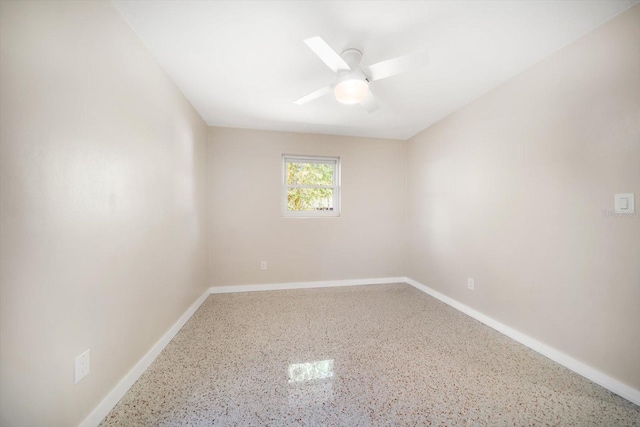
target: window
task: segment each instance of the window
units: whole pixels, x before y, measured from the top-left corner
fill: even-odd
[[[283,155],[283,215],[289,217],[339,216],[340,212],[340,179],[339,158],[333,157],[297,156]]]

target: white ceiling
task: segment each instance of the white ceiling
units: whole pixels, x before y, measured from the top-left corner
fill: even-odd
[[[407,139],[458,109],[631,6],[639,0],[569,1],[221,1],[194,1],[112,0],[116,7],[207,123],[218,126],[388,138]],[[341,105],[330,95],[301,106],[292,104],[296,99],[333,82],[335,76],[302,41],[313,36],[320,36],[339,53],[349,47],[363,51],[362,65],[368,65],[427,47],[431,64],[425,68],[371,83],[371,89],[382,108],[370,114],[358,105]]]

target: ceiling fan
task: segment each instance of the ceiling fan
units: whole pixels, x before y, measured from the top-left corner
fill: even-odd
[[[321,37],[317,36],[303,40],[307,45],[330,69],[336,73],[336,78],[333,84],[315,91],[295,101],[295,104],[301,105],[333,92],[338,102],[345,104],[360,104],[371,113],[379,108],[378,104],[369,87],[369,83],[399,74],[408,70],[425,66],[428,62],[426,49],[415,53],[383,61],[364,67],[359,66],[362,56],[362,52],[356,49],[346,49],[339,56]]]

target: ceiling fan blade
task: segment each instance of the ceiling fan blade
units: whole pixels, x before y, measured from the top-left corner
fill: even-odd
[[[332,92],[332,86],[328,86],[323,88],[322,88],[311,93],[293,102],[296,103],[294,104],[301,105],[311,101],[323,96]]]
[[[334,72],[345,71],[349,71],[350,67],[340,55],[335,52],[320,36],[310,38],[303,40],[313,52]]]
[[[379,106],[375,98],[370,90],[369,90],[366,97],[361,101],[360,100],[360,105],[364,107],[369,113],[371,113],[379,109]]]
[[[409,70],[422,67],[428,65],[428,55],[426,50],[423,50],[407,55],[387,60],[368,66],[368,74],[370,78],[370,81],[374,81],[393,76]]]

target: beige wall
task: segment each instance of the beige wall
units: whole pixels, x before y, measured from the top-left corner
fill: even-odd
[[[610,218],[602,213],[606,210],[613,211],[613,193],[636,192],[636,209],[640,211],[640,6],[636,6],[410,140],[408,150],[408,276],[604,372],[640,390],[640,216]],[[466,289],[466,277],[475,277],[475,293]]]
[[[1,172],[0,367],[0,425],[5,426],[76,426],[207,288],[207,146],[207,127],[109,2],[37,2],[2,2],[0,14]],[[74,386],[73,358],[87,348],[91,348],[91,374]]]
[[[211,218],[212,224],[211,245],[212,285],[215,286],[404,276],[405,248],[405,181],[406,143],[402,141],[221,128],[209,128],[211,177],[209,189],[212,201]],[[342,172],[342,215],[338,218],[283,218],[281,208],[282,154],[340,156]],[[268,261],[268,270],[260,271],[261,260]]]
[[[640,5],[634,8],[407,142],[207,127],[109,2],[1,2],[0,23],[0,425],[74,425],[82,420],[210,284],[214,286],[401,276],[409,276],[639,389],[640,381],[640,217],[609,218],[602,211],[613,209],[613,193],[634,191],[640,200]],[[342,216],[338,218],[281,218],[281,154],[339,155],[342,163]],[[73,385],[73,357],[90,347],[92,373],[77,385]],[[476,278],[476,292],[466,290],[466,277]],[[268,271],[260,271],[261,260],[268,261]]]

